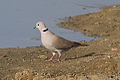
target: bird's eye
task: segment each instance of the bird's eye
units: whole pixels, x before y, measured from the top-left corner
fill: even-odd
[[[39,27],[39,24],[38,25]]]

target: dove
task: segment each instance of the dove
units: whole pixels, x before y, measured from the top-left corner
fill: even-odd
[[[64,51],[68,50],[73,47],[81,45],[81,43],[72,41],[70,41],[59,36],[54,34],[54,33],[50,31],[42,21],[38,21],[40,22],[37,22],[35,27],[33,28],[36,29],[37,27],[37,30],[38,28],[41,34],[41,41],[44,47],[48,49],[52,52],[52,55],[48,61],[52,61],[54,57],[56,54],[57,52],[59,56],[58,57],[57,61],[60,61],[61,59],[61,53]]]

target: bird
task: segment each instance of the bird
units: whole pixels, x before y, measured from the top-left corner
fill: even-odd
[[[40,21],[39,21],[35,24],[37,25],[33,28],[36,29],[37,27],[37,30],[38,28],[41,34],[41,41],[44,47],[48,49],[52,52],[52,55],[48,61],[52,61],[55,55],[56,55],[56,51],[57,52],[59,56],[58,57],[57,61],[61,61],[61,53],[64,51],[68,50],[73,47],[75,47],[83,44],[81,44],[81,43],[68,40],[61,37],[57,35],[54,34],[56,33],[51,32],[46,26],[44,22]]]

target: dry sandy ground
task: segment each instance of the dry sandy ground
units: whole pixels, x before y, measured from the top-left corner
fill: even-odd
[[[113,6],[111,7],[107,7],[103,9],[103,11],[95,13],[92,13],[84,15],[70,17],[63,22],[57,25],[59,25],[65,28],[71,29],[76,31],[80,31],[88,35],[88,36],[101,37],[102,39],[86,42],[80,42],[83,43],[90,45],[88,46],[79,46],[75,48],[73,48],[68,51],[63,53],[61,62],[57,62],[56,60],[57,56],[55,57],[55,61],[51,62],[48,62],[47,59],[51,56],[50,51],[49,51],[43,47],[36,47],[18,48],[14,48],[0,49],[0,80],[120,80],[120,6]]]

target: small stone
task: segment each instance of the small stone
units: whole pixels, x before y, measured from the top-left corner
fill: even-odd
[[[33,80],[46,80],[41,76],[39,75],[35,77],[34,76]]]
[[[39,74],[34,71],[30,70],[25,70],[21,72],[17,72],[15,75],[15,80],[33,80],[33,76],[34,77]]]
[[[100,24],[98,23],[100,22],[95,22],[96,25]]]
[[[40,55],[37,57],[44,60],[47,59],[47,56],[45,55]]]
[[[106,56],[109,58],[111,58],[111,56]]]
[[[115,48],[110,49],[113,51],[117,51],[119,49]]]

